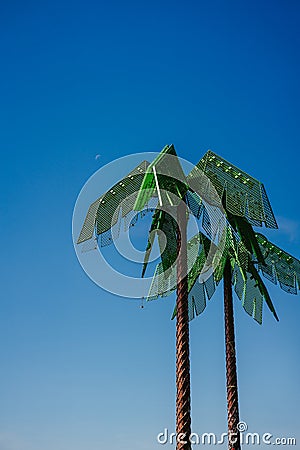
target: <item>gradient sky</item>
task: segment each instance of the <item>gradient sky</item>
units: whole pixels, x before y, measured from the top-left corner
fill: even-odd
[[[175,420],[175,355],[174,322],[170,321],[175,296],[153,302],[141,310],[137,301],[115,297],[93,284],[80,267],[73,248],[71,229],[73,208],[81,187],[96,170],[116,158],[136,152],[159,151],[167,143],[174,143],[179,155],[195,164],[209,148],[264,182],[281,230],[267,234],[276,242],[300,259],[299,174],[300,150],[299,115],[300,89],[299,41],[300,9],[298,1],[211,1],[163,2],[13,1],[0,4],[0,32],[1,64],[0,76],[1,224],[2,248],[0,334],[0,450],[154,450],[162,447],[156,443],[156,435],[166,427],[173,431]],[[235,298],[237,349],[241,418],[248,423],[249,431],[272,433],[276,436],[295,436],[299,442],[300,299],[268,284],[280,320],[277,324],[266,308],[262,327],[250,319]],[[220,288],[203,315],[191,323],[191,351],[193,431],[223,433],[226,429],[226,409],[222,294]]]

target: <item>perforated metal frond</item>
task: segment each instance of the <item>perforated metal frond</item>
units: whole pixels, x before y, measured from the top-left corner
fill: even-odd
[[[233,278],[233,284],[238,297],[239,297],[246,312],[255,319],[258,323],[262,324],[262,318],[263,302],[265,302],[277,321],[279,320],[275,309],[268,292],[267,289],[262,280],[252,261],[249,261],[248,269],[245,273],[237,264],[234,265]]]
[[[135,201],[144,178],[144,175],[149,165],[149,161],[142,161],[139,165],[120,181],[113,186],[112,188],[90,205],[82,228],[76,244],[79,244],[92,238],[96,227],[96,234],[99,235],[106,232],[110,235],[110,230],[118,223],[120,212],[124,218],[133,208]]]
[[[140,191],[133,208],[138,211],[144,208],[152,196],[158,197],[160,206],[176,206],[186,193],[188,188],[185,176],[173,145],[167,145],[149,166],[146,171]]]
[[[215,286],[223,279],[224,269],[227,258],[230,258],[233,267],[234,267],[232,279],[232,283],[245,311],[259,323],[262,323],[262,312],[263,308],[264,294],[269,307],[274,314],[275,311],[273,305],[260,280],[258,274],[253,273],[254,269],[251,260],[251,254],[247,249],[237,232],[228,224],[228,228],[224,229],[222,238],[226,243],[219,247],[222,248],[222,256],[216,259],[220,262],[215,268],[213,274],[213,279]],[[200,295],[200,301],[202,302],[203,295]]]
[[[156,209],[154,213],[148,239],[148,242],[145,254],[142,275],[144,276],[148,263],[153,246],[154,241],[156,236],[158,236],[158,240],[163,268],[165,272],[174,262],[177,256],[177,221],[176,223],[177,208],[169,206],[164,209],[166,210]]]
[[[279,283],[280,287],[285,291],[292,294],[297,294],[297,292],[300,288],[300,261],[271,242],[263,235],[257,232],[256,237],[264,257],[265,265],[259,264],[259,269],[265,277],[275,284]]]
[[[243,258],[242,245],[237,235],[228,224],[223,230],[218,247],[210,239],[200,232],[188,241],[187,247],[188,261],[188,284],[189,320],[202,313],[206,306],[207,300],[212,297],[218,284],[222,280],[225,263],[227,259],[230,255],[236,255],[236,258],[240,258],[239,264],[246,270],[248,259]],[[156,269],[148,296],[147,300],[151,300],[168,295],[176,289],[176,265],[165,271],[161,262]],[[175,248],[173,260],[175,261],[177,253]],[[172,316],[175,317],[176,313],[176,307]],[[198,277],[202,274],[201,281]]]
[[[236,264],[233,273],[233,284],[237,295],[240,300],[245,311],[259,323],[262,324],[263,300],[263,296],[260,291],[256,282],[251,276],[251,274],[247,272],[246,274],[246,278],[244,278],[242,272]]]
[[[267,290],[261,278],[254,265],[253,258],[256,254],[252,247],[252,245],[249,251],[241,235],[236,232],[229,226],[227,231],[228,241],[228,250],[227,254],[230,259],[233,270],[232,283],[245,311],[259,323],[262,323],[263,302],[265,302],[277,321],[278,319],[275,309]],[[257,239],[252,229],[253,239]],[[258,246],[257,240],[255,246],[254,247]]]
[[[94,202],[90,205],[87,214],[85,218],[84,223],[77,241],[77,245],[93,238],[94,232],[97,213],[98,208],[102,199],[102,197],[100,197]]]
[[[207,300],[210,300],[215,292],[216,288],[216,284],[213,275],[209,275],[211,276],[205,280],[200,282],[198,278],[195,283],[191,289],[188,296],[188,301],[189,321],[193,320],[197,316],[201,314],[205,309],[207,304]],[[176,307],[175,307],[172,318],[174,318],[176,314]]]
[[[209,251],[210,241],[201,232],[188,241],[187,247],[188,259],[187,263],[188,267],[188,290],[190,291],[200,273],[204,266]],[[165,270],[162,262],[157,265],[148,296],[146,300],[152,300],[157,298],[160,296],[164,296],[169,295],[172,291],[176,289],[176,264],[166,270]],[[176,247],[171,259],[175,261],[177,256]]]
[[[225,208],[229,213],[246,218],[253,226],[260,226],[264,223],[266,227],[273,228],[278,228],[274,215],[263,184],[249,175],[228,162],[211,151],[208,151],[198,163],[195,169],[193,169],[187,177],[189,185],[195,183],[194,179],[199,179],[199,173],[203,172],[211,181],[215,188],[219,196],[223,201]]]
[[[232,283],[245,311],[256,321],[261,324],[262,320],[263,305],[264,300],[277,321],[277,315],[267,290],[252,260],[252,255],[247,249],[240,237],[228,223],[228,227],[224,229],[219,246],[215,247],[211,257],[209,249],[214,245],[206,236],[200,233],[192,238],[188,243],[188,253],[190,261],[194,260],[194,263],[189,265],[188,282],[188,290],[189,320],[191,320],[204,311],[208,300],[213,296],[217,286],[223,277],[224,269],[227,258],[230,258],[233,268]],[[176,287],[176,268],[165,272],[164,271],[161,263],[157,268],[149,294],[149,300],[162,296],[169,295]],[[199,279],[199,275],[203,272],[205,266],[212,268],[212,272],[210,276],[206,277],[205,282]],[[200,243],[197,248],[198,253],[195,261],[195,255],[196,243]],[[173,315],[176,316],[176,306]]]
[[[199,282],[198,277],[204,269],[211,244],[208,238],[201,232],[188,241],[187,245],[188,255],[188,289],[189,295],[188,299],[189,303],[189,320],[192,320],[195,316],[200,314],[204,311],[206,304],[206,300],[211,298],[215,291],[216,285],[212,274],[208,276],[203,282]],[[164,271],[163,263],[161,262],[156,268],[148,296],[147,300],[153,300],[159,297],[164,297],[172,293],[176,288],[177,283],[176,274],[176,264]],[[177,255],[175,251],[173,260],[175,261]],[[176,313],[176,308],[172,316],[175,317]]]
[[[189,209],[196,218],[199,219],[203,212],[204,208],[203,202],[199,195],[195,192],[187,191],[186,196],[186,203],[189,208]]]

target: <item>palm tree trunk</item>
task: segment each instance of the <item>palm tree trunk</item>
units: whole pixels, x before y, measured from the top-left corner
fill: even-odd
[[[237,380],[236,357],[235,341],[234,320],[232,293],[232,274],[230,261],[228,258],[224,270],[224,302],[225,324],[225,336],[226,358],[226,373],[227,395],[228,428],[228,450],[241,450],[240,441],[240,437],[238,428],[239,418],[238,391]]]
[[[191,434],[190,378],[189,341],[188,299],[187,257],[187,217],[185,204],[182,201],[178,207],[177,216],[177,221],[178,225],[177,232],[177,252],[178,256],[177,267],[177,309],[176,332],[176,385],[177,389],[176,404],[176,431],[177,441],[176,450],[191,450],[191,444],[189,439]]]

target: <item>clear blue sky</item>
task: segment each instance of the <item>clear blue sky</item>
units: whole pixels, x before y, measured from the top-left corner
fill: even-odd
[[[150,303],[141,311],[136,301],[114,297],[94,285],[81,269],[73,248],[71,230],[72,210],[81,187],[93,172],[113,159],[135,152],[158,151],[167,143],[174,143],[179,155],[196,164],[208,147],[264,182],[281,230],[271,234],[274,240],[300,258],[299,178],[300,26],[300,7],[297,1],[261,1],[160,2],[22,1],[0,2],[0,32],[1,62],[0,79],[1,219],[2,253],[0,320],[0,450],[153,450],[161,448],[155,441],[156,434],[166,427],[173,431],[175,406],[175,358],[174,323],[170,321],[174,297]],[[300,443],[299,338],[300,297],[289,296],[275,287],[269,286],[280,320],[278,325],[266,309],[262,328],[249,318],[236,300],[236,316],[241,418],[248,422],[250,431],[269,432],[279,436],[297,436]],[[203,315],[191,324],[191,353],[193,428],[195,432],[226,432],[226,412],[222,296],[219,290]]]

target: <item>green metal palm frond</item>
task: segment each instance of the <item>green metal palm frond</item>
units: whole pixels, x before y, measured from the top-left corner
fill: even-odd
[[[190,187],[198,186],[201,181],[199,173],[204,173],[210,180],[218,193],[219,197],[223,200],[226,211],[232,215],[246,218],[249,223],[255,226],[260,226],[264,223],[266,227],[273,228],[278,228],[272,209],[263,184],[216,154],[209,150],[190,173],[187,178]],[[205,198],[205,186],[203,186],[203,195]]]
[[[254,255],[259,263],[264,264],[264,259],[259,245],[256,238],[255,233],[251,225],[245,218],[227,213],[227,217],[230,224],[234,230],[238,232],[241,240],[246,248],[249,252],[249,253]]]
[[[273,314],[275,312],[274,308],[270,300],[267,292],[263,287],[263,282],[258,288],[257,279],[253,281],[251,262],[251,256],[238,235],[229,225],[223,231],[223,235],[217,247],[201,232],[188,241],[188,259],[194,262],[193,251],[196,247],[195,244],[200,242],[199,253],[193,265],[190,264],[188,276],[188,286],[189,320],[193,319],[204,311],[207,304],[207,300],[210,300],[214,294],[217,286],[222,279],[225,265],[227,258],[229,257],[234,268],[232,281],[235,286],[238,295],[246,312],[252,316],[257,321],[261,324],[262,316],[262,305],[264,297]],[[155,273],[147,300],[151,300],[155,299],[159,296],[163,297],[172,293],[176,287],[176,267],[165,273],[161,262],[157,267]],[[199,276],[203,271],[205,265],[211,269],[211,274],[203,281],[199,280]],[[172,320],[176,315],[176,306],[173,313]],[[211,245],[214,248],[210,254]]]
[[[245,311],[259,323],[262,324],[263,303],[265,302],[277,321],[279,320],[275,309],[267,289],[256,267],[256,266],[265,269],[265,256],[263,250],[260,245],[259,241],[250,224],[246,227],[248,233],[251,238],[251,248],[248,247],[249,242],[245,237],[245,233],[238,233],[229,225],[226,231],[226,237],[227,241],[224,250],[223,258],[220,259],[219,265],[214,272],[214,277],[217,285],[223,276],[224,266],[224,260],[229,256],[233,270],[233,276],[232,281],[237,295],[240,300]],[[257,262],[253,258],[257,258],[258,254],[262,255]],[[259,252],[257,249],[259,246]]]
[[[112,188],[90,205],[81,230],[77,243],[78,244],[82,243],[92,238],[95,233],[102,236],[102,245],[107,245],[112,242],[111,229],[118,223],[120,214],[124,218],[128,213],[132,211],[136,198],[136,194],[139,190],[143,181],[146,170],[149,165],[149,161],[143,161],[125,177],[113,186]]]
[[[256,268],[257,261],[252,259],[257,256],[259,243],[253,230],[250,224],[247,224],[247,229],[252,241],[251,249],[247,248],[247,240],[244,239],[244,233],[236,233],[229,224],[226,230],[226,243],[222,257],[219,260],[219,267],[217,266],[214,271],[214,278],[217,285],[222,278],[226,259],[230,258],[233,271],[233,276],[232,281],[237,295],[240,300],[245,311],[259,323],[262,324],[263,302],[265,302],[277,321],[279,320],[273,304],[267,289]],[[261,260],[265,261],[263,255]],[[259,266],[264,267],[261,262]],[[261,255],[262,250],[260,249]]]
[[[188,187],[185,176],[173,145],[166,145],[160,153],[148,167],[141,186],[140,191],[135,203],[134,208],[137,211],[141,211],[152,197],[158,197],[159,205],[163,207],[168,206],[173,206],[178,204],[179,199],[182,199],[187,191]]]
[[[252,261],[249,259],[248,270],[244,274],[240,266],[234,261],[232,261],[233,269],[233,278],[232,280],[237,296],[241,300],[244,310],[260,324],[262,324],[263,302],[265,302],[277,321],[279,320],[273,304],[269,295],[268,291],[259,274]]]
[[[203,213],[204,209],[204,206],[203,201],[199,195],[195,192],[188,190],[186,193],[185,200],[188,207],[192,214],[198,219],[200,218]]]
[[[277,321],[278,319],[276,312],[266,288],[261,278],[254,265],[253,258],[257,252],[258,242],[256,241],[250,249],[245,245],[244,235],[236,232],[229,223],[227,227],[224,231],[223,237],[226,241],[225,245],[221,246],[223,252],[221,257],[217,258],[218,264],[214,269],[214,278],[216,286],[220,282],[223,277],[225,263],[228,257],[230,259],[233,271],[232,281],[237,295],[240,300],[245,311],[259,323],[262,324],[262,314],[263,304],[264,300]],[[251,239],[256,240],[252,227],[248,224],[251,230]]]
[[[210,240],[201,232],[188,241],[187,247],[188,253],[188,272],[189,314],[189,320],[191,320],[197,315],[201,314],[204,310],[206,306],[206,300],[211,298],[215,290],[216,286],[212,272],[203,283],[196,283],[200,274],[205,268],[211,244]],[[157,265],[150,289],[147,299],[149,301],[170,295],[176,288],[177,281],[176,264],[166,270],[164,269],[163,262]],[[172,258],[175,262],[177,255],[176,248]],[[176,316],[176,308],[175,308],[172,319]]]
[[[138,210],[143,208],[145,203],[153,196],[158,196],[160,201],[153,217],[145,255],[142,276],[144,276],[154,241],[156,232],[161,251],[161,262],[156,269],[148,297],[148,301],[160,296],[164,297],[176,289],[176,265],[173,265],[177,257],[177,225],[176,221],[177,207],[176,203],[170,201],[170,197],[162,197],[162,191],[166,190],[186,203],[188,208],[187,213],[192,214],[199,219],[203,214],[203,224],[209,236],[211,230],[210,217],[206,214],[202,198],[188,185],[173,146],[166,146],[160,154],[147,169],[141,189],[134,208]],[[207,298],[211,298],[215,290],[215,283],[212,275],[204,282],[195,286],[197,279],[205,264],[209,266],[209,249],[214,245],[202,232],[189,241],[188,246],[188,289],[191,294],[189,298],[189,314],[190,320],[196,315],[200,314],[205,308]],[[210,198],[214,199],[215,206],[220,206],[220,200],[210,192]],[[165,211],[160,210],[158,206],[163,206]],[[195,255],[196,247],[199,254]],[[165,251],[161,250],[166,244]],[[158,179],[158,172],[162,173]],[[171,154],[173,158],[167,158]],[[193,260],[193,266],[189,262]],[[195,191],[199,187],[195,186]]]
[[[162,265],[165,271],[171,266],[176,258],[177,244],[177,225],[176,221],[177,213],[177,206],[180,200],[184,200],[188,189],[186,178],[173,145],[167,145],[148,167],[134,205],[134,210],[141,211],[153,196],[158,198],[158,205],[154,213],[147,245],[142,272],[142,276],[144,276],[148,263],[156,235],[158,236],[158,241],[161,253]]]
[[[219,283],[222,279],[226,260],[230,258],[231,263],[233,270],[232,283],[245,311],[256,321],[260,324],[262,323],[263,303],[265,302],[277,321],[278,319],[274,306],[269,295],[268,291],[259,274],[252,259],[252,255],[246,247],[238,234],[228,223],[228,227],[223,230],[223,235],[219,246],[214,248],[212,252],[213,259],[210,259],[210,248],[215,245],[201,232],[188,241],[188,290],[189,320],[192,320],[199,315],[205,310],[208,300],[212,298]],[[156,269],[148,296],[147,300],[153,300],[159,297],[164,297],[172,293],[176,288],[176,265],[165,271],[162,263],[159,263]],[[212,272],[206,278],[204,282],[198,279],[205,266],[212,268]],[[176,306],[173,311],[172,320],[176,315]],[[172,257],[175,261],[176,252]],[[219,250],[223,254],[218,254]],[[194,252],[198,252],[196,256]]]
[[[265,264],[259,264],[258,268],[266,278],[275,284],[279,283],[280,287],[285,291],[292,294],[297,294],[298,290],[300,290],[300,261],[270,241],[263,235],[259,233],[256,233],[256,237],[264,258]]]
[[[214,294],[217,286],[223,277],[223,273],[226,261],[228,257],[232,258],[243,277],[243,279],[247,279],[247,274],[249,258],[249,254],[247,250],[240,241],[238,236],[229,224],[224,229],[218,247],[206,236],[201,232],[188,241],[188,298],[189,320],[193,320],[197,316],[201,314],[205,309],[207,304],[207,300],[210,300]],[[171,294],[176,289],[176,266],[167,272],[164,272],[162,262],[157,266],[147,300],[151,300]],[[173,320],[176,315],[176,305],[172,317]],[[202,273],[202,280],[198,279]],[[195,259],[195,251],[198,252]]]
[[[264,262],[264,255],[251,225],[260,226],[264,223],[266,227],[277,228],[277,224],[264,187],[260,182],[209,150],[187,177],[190,188],[195,188],[202,183],[203,198],[209,198],[211,194],[211,188],[205,180],[203,174],[210,180],[222,200],[229,225],[226,238],[227,255],[220,259],[219,267],[215,268],[214,275],[216,283],[222,278],[225,258],[230,257],[233,268],[233,283],[237,294],[246,312],[258,322],[262,323],[262,312],[264,299],[277,320],[277,315],[267,290],[253,263],[253,257],[263,268]],[[204,211],[202,225],[210,237],[210,228],[209,219]],[[195,212],[200,209],[199,199],[193,207]]]
[[[156,235],[158,236],[158,240],[163,268],[165,272],[174,262],[177,256],[177,225],[176,220],[173,216],[176,211],[173,211],[173,215],[164,210],[156,209],[152,221],[149,233],[148,242],[145,254],[142,272],[142,277],[144,276],[148,263]],[[170,210],[174,207],[166,207],[166,210]]]

